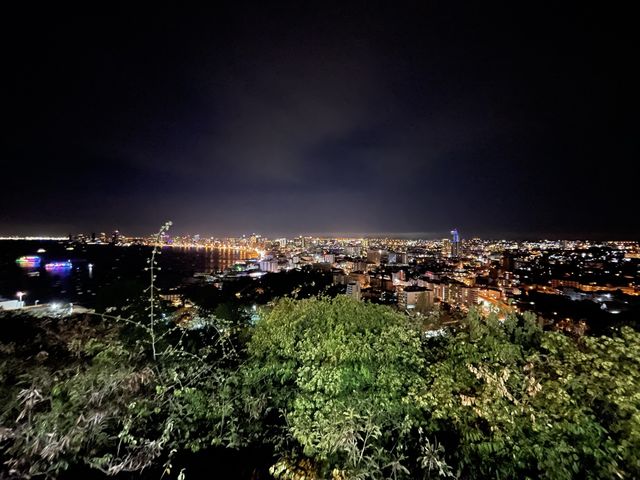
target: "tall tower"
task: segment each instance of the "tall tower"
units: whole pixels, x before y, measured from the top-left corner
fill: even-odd
[[[459,235],[458,230],[454,228],[451,232],[452,237],[451,250],[451,257],[454,258],[458,258],[460,253],[459,248]]]

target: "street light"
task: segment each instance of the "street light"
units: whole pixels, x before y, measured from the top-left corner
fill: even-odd
[[[20,303],[20,307],[23,307],[23,296],[27,295],[26,294],[26,292],[20,291],[19,290],[16,294],[16,295],[18,298]]]

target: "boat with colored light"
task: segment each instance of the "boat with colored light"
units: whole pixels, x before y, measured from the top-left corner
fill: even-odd
[[[45,265],[45,269],[49,271],[52,270],[62,270],[71,269],[73,265],[71,261],[69,259],[68,261],[62,262],[54,262],[48,263]]]
[[[22,267],[39,267],[41,262],[41,258],[38,256],[23,256],[17,259],[16,258],[16,263]]]

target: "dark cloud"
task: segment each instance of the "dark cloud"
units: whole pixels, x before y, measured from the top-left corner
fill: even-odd
[[[628,236],[640,234],[632,176],[627,174],[639,150],[631,126],[634,85],[628,60],[630,34],[618,16],[588,9],[538,6],[504,9],[482,4],[462,8],[408,3],[386,8],[366,3],[349,5],[227,5],[196,12],[166,10],[105,12],[98,16],[61,11],[16,13],[4,33],[8,131],[3,151],[3,205],[11,205],[0,214],[0,233],[112,229],[144,234],[165,218],[173,219],[177,231],[225,234],[258,231],[269,234],[367,232],[440,234],[454,225],[471,234]]]

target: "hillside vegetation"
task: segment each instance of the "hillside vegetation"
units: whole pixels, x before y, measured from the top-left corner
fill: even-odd
[[[427,339],[413,319],[388,308],[342,298],[282,299],[251,326],[240,317],[230,321],[205,313],[190,322],[159,321],[150,340],[146,322],[94,315],[58,319],[6,314],[0,315],[0,455],[5,476],[63,477],[79,471],[110,476],[148,476],[152,478],[208,478],[234,465],[222,465],[224,458],[245,459],[236,477],[255,478],[393,478],[638,478],[640,474],[640,333],[624,327],[613,336],[572,338],[561,333],[543,331],[532,316],[509,316],[503,321],[471,312],[460,326]]]

